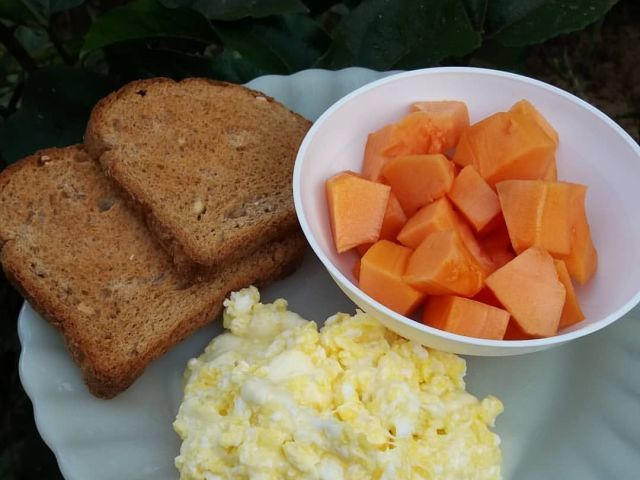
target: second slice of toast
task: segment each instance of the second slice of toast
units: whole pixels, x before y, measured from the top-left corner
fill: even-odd
[[[180,82],[162,78],[132,82],[99,102],[92,112],[85,136],[85,145],[91,155],[99,161],[105,170],[143,212],[146,222],[181,270],[186,271],[196,266],[211,270],[232,262],[273,240],[286,237],[299,229],[292,198],[291,179],[297,150],[310,125],[308,121],[262,93],[236,85],[203,79],[187,79]]]

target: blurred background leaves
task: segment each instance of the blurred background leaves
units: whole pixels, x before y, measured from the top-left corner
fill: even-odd
[[[242,83],[262,74],[287,74],[313,67],[335,69],[356,66],[385,70],[456,64],[484,65],[519,71],[528,47],[557,35],[581,29],[601,19],[617,0],[346,0],[341,2],[328,0],[135,0],[131,1],[61,0],[0,0],[0,161],[6,165],[39,148],[64,145],[80,140],[91,106],[107,92],[132,79],[157,76],[176,78],[202,76]]]

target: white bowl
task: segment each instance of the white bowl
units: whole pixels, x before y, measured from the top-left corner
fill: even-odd
[[[387,77],[364,86],[339,100],[318,119],[306,136],[297,155],[293,179],[294,201],[300,224],[312,248],[343,292],[362,309],[378,318],[388,328],[407,338],[428,346],[460,354],[492,356],[523,354],[562,344],[594,332],[619,319],[640,301],[640,227],[637,210],[640,205],[640,147],[615,122],[591,105],[564,91],[539,81],[509,73],[484,69],[455,67],[427,69],[407,72]],[[598,271],[592,280],[578,290],[578,297],[587,319],[551,338],[516,341],[486,340],[453,334],[427,326],[396,313],[378,302],[359,289],[351,271],[357,257],[355,253],[337,254],[333,244],[325,194],[325,180],[341,170],[360,171],[367,134],[397,120],[407,113],[409,104],[415,101],[453,99],[467,102],[472,123],[497,111],[505,110],[522,98],[530,99],[561,135],[557,155],[559,179],[588,184],[587,211],[594,242],[599,254]]]

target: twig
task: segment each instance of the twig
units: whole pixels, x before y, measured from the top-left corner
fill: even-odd
[[[17,108],[17,105],[22,96],[24,88],[24,82],[19,82],[21,83],[17,84],[11,96],[7,105],[7,109],[10,114],[14,112]]]
[[[12,31],[0,21],[0,43],[4,44],[7,50],[18,62],[25,71],[30,72],[36,68],[36,62],[27,51],[14,36]]]

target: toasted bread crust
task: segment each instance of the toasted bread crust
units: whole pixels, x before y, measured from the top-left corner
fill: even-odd
[[[311,123],[264,94],[233,84],[197,78],[177,82],[163,78],[132,82],[101,100],[93,110],[86,130],[84,142],[89,153],[100,162],[105,171],[140,209],[147,224],[179,269],[185,273],[204,272],[235,262],[245,252],[254,251],[265,243],[289,236],[299,229],[291,195],[291,176],[297,149]],[[179,119],[187,118],[193,110],[195,133]],[[177,158],[181,160],[181,171],[171,170]],[[120,112],[127,112],[128,124],[122,125]],[[176,203],[161,201],[169,197],[176,198]],[[129,147],[138,140],[139,148]],[[198,209],[204,209],[201,217]]]
[[[223,300],[229,292],[251,284],[263,284],[289,273],[300,261],[305,245],[303,237],[297,234],[278,242],[271,242],[206,282],[195,283],[192,279],[173,271],[171,260],[152,238],[136,214],[124,205],[98,167],[79,146],[61,149],[48,149],[18,162],[0,173],[0,260],[9,279],[43,317],[62,332],[68,349],[79,367],[90,390],[96,397],[111,398],[127,388],[143,371],[148,364],[193,332],[215,318],[221,310]]]

